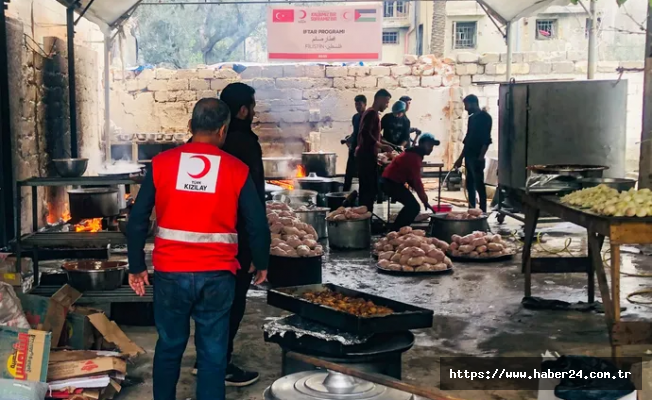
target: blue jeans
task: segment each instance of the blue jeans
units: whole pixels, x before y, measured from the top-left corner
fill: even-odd
[[[235,277],[230,271],[217,271],[198,273],[172,273],[154,272],[154,310],[155,322],[159,337],[155,349],[153,373],[153,390],[154,400],[176,400],[176,387],[180,374],[181,361],[190,335],[190,316],[195,320],[195,342],[197,353],[198,372],[197,379],[197,400],[225,400],[225,385],[226,359],[229,331],[229,314],[234,296]]]

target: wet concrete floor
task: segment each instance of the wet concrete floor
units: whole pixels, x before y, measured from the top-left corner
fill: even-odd
[[[570,311],[537,311],[525,309],[520,305],[523,295],[523,276],[520,271],[520,255],[509,261],[489,264],[456,263],[453,274],[421,277],[404,277],[379,274],[368,252],[332,252],[324,257],[323,275],[324,281],[432,309],[435,315],[434,327],[415,331],[416,343],[403,357],[403,379],[420,385],[435,387],[439,385],[439,357],[451,355],[537,357],[546,350],[567,354],[609,356],[610,348],[603,313]],[[261,381],[250,387],[241,389],[227,388],[227,399],[262,399],[263,390],[281,375],[281,353],[278,345],[264,343],[261,327],[268,319],[287,314],[266,304],[265,291],[251,291],[246,315],[236,342],[236,364],[261,372]],[[123,327],[130,338],[146,349],[148,354],[139,358],[130,368],[129,374],[145,379],[143,384],[123,389],[120,399],[152,399],[152,359],[157,335],[153,327]],[[533,296],[572,302],[587,301],[586,276],[582,274],[533,275]],[[556,252],[566,247],[575,257],[586,251],[585,235],[570,225],[541,225],[540,230],[548,232],[535,248],[539,252]],[[652,279],[622,276],[621,305],[627,308],[622,314],[623,319],[652,319],[652,306],[628,303],[626,294],[652,286]],[[454,396],[464,399],[536,399],[536,391],[451,391]],[[194,398],[195,378],[190,374],[195,358],[195,350],[191,339],[183,363],[177,399]],[[652,273],[652,258],[626,246],[623,250],[623,271],[631,273]],[[517,239],[521,224],[509,219],[504,226],[491,226],[493,230]],[[651,346],[625,346],[625,355],[643,356]],[[599,291],[596,286],[596,298],[599,299]]]

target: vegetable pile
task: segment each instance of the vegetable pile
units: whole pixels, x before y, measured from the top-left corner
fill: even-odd
[[[563,197],[560,202],[581,208],[585,208],[602,215],[621,217],[625,216],[630,217],[641,217],[652,216],[652,191],[645,189],[638,190],[632,189],[620,193],[615,189],[602,184],[595,187],[583,189],[569,194]]]
[[[373,213],[369,212],[366,206],[362,206],[350,208],[340,207],[334,211],[328,214],[326,219],[329,221],[335,221],[358,220],[370,219]]]
[[[468,211],[460,212],[449,212],[446,216],[447,219],[458,220],[477,219],[483,216],[483,212],[479,209],[468,209]]]
[[[503,241],[500,235],[496,235],[484,232],[477,231],[463,237],[457,235],[453,235],[449,250],[451,255],[455,257],[484,258],[494,258],[509,254]]]
[[[271,255],[287,257],[310,257],[323,255],[323,247],[317,243],[317,234],[314,228],[298,219],[295,214],[287,204],[278,202],[269,202],[266,207],[267,211],[267,217],[272,237],[270,253]]]
[[[397,232],[391,232],[385,237],[376,242],[374,246],[378,254],[378,266],[381,268],[394,271],[416,272],[443,271],[452,268],[452,261],[444,254],[449,247],[447,243],[434,238],[425,238],[425,230],[414,230],[410,227],[403,227]]]
[[[414,220],[414,222],[423,222],[429,220],[432,214],[432,212],[427,212],[425,213],[421,213],[416,216]],[[389,222],[394,222],[396,219],[398,215],[397,213],[391,213],[389,217]]]
[[[391,163],[399,154],[399,153],[395,151],[390,151],[392,152],[387,152],[379,153],[378,156],[378,161],[380,164],[387,165]]]

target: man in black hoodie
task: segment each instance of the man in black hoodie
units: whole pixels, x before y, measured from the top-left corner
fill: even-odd
[[[220,99],[227,104],[231,113],[231,121],[225,142],[222,149],[245,163],[249,168],[250,176],[257,190],[258,196],[264,207],[265,204],[265,187],[264,170],[262,158],[262,149],[257,135],[252,131],[251,127],[255,112],[255,89],[243,83],[237,82],[227,85],[221,92]],[[252,263],[252,250],[249,246],[246,231],[240,222],[243,218],[238,218],[238,223],[236,227],[238,234],[238,253],[237,257],[240,267],[236,275],[236,282],[234,298],[230,314],[229,339],[227,355],[226,386],[243,387],[255,383],[259,378],[259,373],[241,369],[232,363],[233,343],[245,312],[247,293],[253,277],[254,267]],[[264,279],[261,280],[255,284],[261,284]]]

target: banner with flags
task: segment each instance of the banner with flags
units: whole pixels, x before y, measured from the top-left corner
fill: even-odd
[[[356,4],[358,5],[308,7],[277,5],[268,7],[267,25],[268,57],[270,61],[373,61],[380,60],[382,56],[382,4]]]

